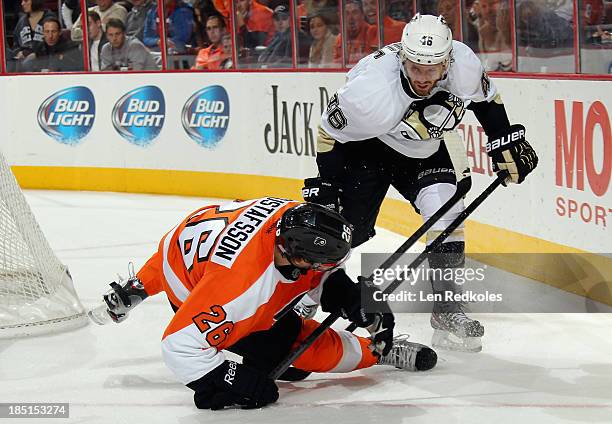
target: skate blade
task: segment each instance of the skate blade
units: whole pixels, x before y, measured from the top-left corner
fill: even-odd
[[[435,329],[432,338],[432,347],[443,350],[476,353],[482,351],[482,344],[481,337],[472,337],[460,338],[447,331]]]
[[[108,305],[104,304],[90,310],[89,310],[87,314],[91,321],[98,325],[105,325],[113,321],[112,320],[107,311],[107,306]]]

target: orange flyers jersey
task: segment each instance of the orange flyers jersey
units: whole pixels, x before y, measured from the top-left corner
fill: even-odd
[[[219,70],[221,64],[228,56],[224,54],[223,49],[219,46],[215,46],[214,44],[206,48],[201,49],[198,53],[195,65],[192,69]]]
[[[166,291],[171,301],[180,307],[164,333],[162,344],[162,350],[166,364],[185,385],[197,380],[222,363],[226,358],[221,351],[253,332],[269,329],[274,324],[274,316],[297,297],[319,285],[324,274],[312,271],[300,276],[297,281],[288,280],[274,267],[274,252],[277,222],[286,210],[299,204],[288,200],[269,197],[253,200],[206,207],[196,211],[165,236],[160,243]]]

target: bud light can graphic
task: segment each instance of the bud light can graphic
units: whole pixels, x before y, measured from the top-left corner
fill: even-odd
[[[201,146],[208,148],[214,148],[224,136],[227,130],[229,124],[230,112],[229,97],[225,89],[217,85],[207,87],[196,92],[188,99],[183,108],[181,116],[183,127],[189,136]]]
[[[120,135],[131,143],[140,146],[146,146],[152,142],[159,134],[163,126],[165,118],[165,100],[162,92],[157,86],[145,86],[132,90],[121,97],[116,103],[112,112],[112,121],[114,127]]]
[[[75,145],[88,134],[93,125],[95,117],[95,102],[93,94],[89,88],[82,86],[75,86],[57,92],[52,95],[42,102],[39,108],[37,117],[39,125],[45,133],[54,139],[64,144],[71,145]]]

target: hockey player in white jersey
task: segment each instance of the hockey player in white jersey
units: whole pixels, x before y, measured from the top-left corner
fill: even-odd
[[[355,226],[353,248],[374,236],[374,226],[381,204],[390,185],[396,188],[427,221],[455,192],[457,179],[453,159],[442,140],[459,137],[455,130],[467,109],[472,110],[488,136],[487,151],[492,160],[494,171],[508,170],[510,176],[507,182],[520,183],[537,165],[537,155],[525,138],[525,128],[521,125],[511,125],[500,96],[474,52],[461,42],[453,41],[451,31],[442,17],[417,14],[406,26],[400,43],[391,44],[364,58],[349,72],[346,83],[331,99],[323,115],[318,135],[317,162],[320,177],[306,179],[303,193],[305,200],[330,206],[339,211]],[[462,303],[436,301],[430,320],[434,330],[433,347],[479,352],[484,329],[481,323],[466,316]],[[464,229],[460,226],[429,259],[430,267],[448,269],[462,266],[464,261]],[[426,238],[430,243],[465,207],[460,202],[430,229]],[[460,287],[453,282],[432,280],[433,292],[460,291]],[[305,300],[298,308],[304,311],[313,309]]]

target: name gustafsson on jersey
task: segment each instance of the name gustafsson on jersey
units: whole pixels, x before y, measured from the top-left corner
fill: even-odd
[[[290,200],[268,197],[259,200],[247,209],[231,224],[225,228],[224,232],[220,235],[218,243],[214,249],[211,261],[223,266],[230,268],[243,249],[253,237],[263,226],[266,221],[283,206],[290,202]]]

